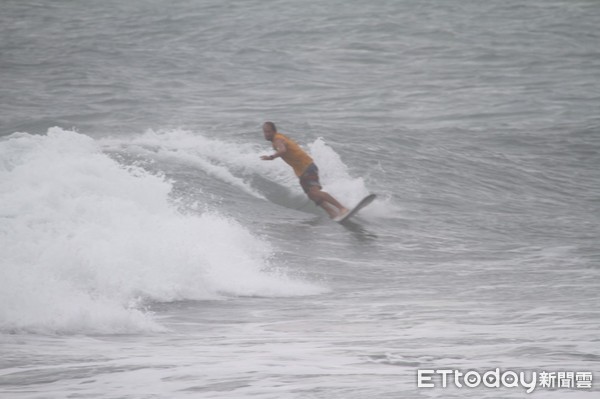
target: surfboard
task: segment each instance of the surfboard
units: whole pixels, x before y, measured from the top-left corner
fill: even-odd
[[[354,207],[348,212],[340,217],[339,217],[332,219],[336,222],[341,223],[348,220],[360,210],[368,205],[376,198],[376,194],[369,194],[369,195],[365,197]]]

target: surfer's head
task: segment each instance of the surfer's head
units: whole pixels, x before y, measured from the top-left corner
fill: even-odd
[[[268,121],[263,124],[263,131],[265,139],[269,141],[272,141],[277,131],[276,127],[274,123]]]

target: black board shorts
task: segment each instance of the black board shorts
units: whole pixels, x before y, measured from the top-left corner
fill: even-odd
[[[299,177],[300,181],[300,185],[301,185],[305,193],[308,193],[312,186],[317,186],[320,190],[321,186],[319,179],[318,170],[316,165],[312,162],[306,169],[303,174]]]

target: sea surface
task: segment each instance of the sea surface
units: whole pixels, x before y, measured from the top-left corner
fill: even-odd
[[[324,398],[600,398],[600,2],[593,0],[373,0],[296,0],[56,1],[3,0],[0,6],[0,393],[1,399]],[[333,222],[305,197],[291,169],[280,160],[265,162],[258,157],[273,153],[260,128],[267,119],[303,146],[320,166],[322,187],[349,207],[371,192],[379,198],[344,226]],[[438,375],[434,388],[418,387],[418,370],[488,371],[498,368],[503,372],[590,372],[593,387],[540,387],[528,395],[524,387],[442,387]]]

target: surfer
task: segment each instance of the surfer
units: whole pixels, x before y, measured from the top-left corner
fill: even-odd
[[[307,195],[313,202],[324,209],[332,219],[340,217],[350,211],[341,204],[333,197],[329,194],[323,191],[319,181],[318,169],[313,160],[296,142],[284,135],[278,132],[274,122],[265,122],[262,127],[265,139],[272,142],[273,149],[277,152],[271,155],[260,156],[262,160],[273,160],[280,157],[288,164],[292,167],[295,173],[299,178],[300,184]]]

